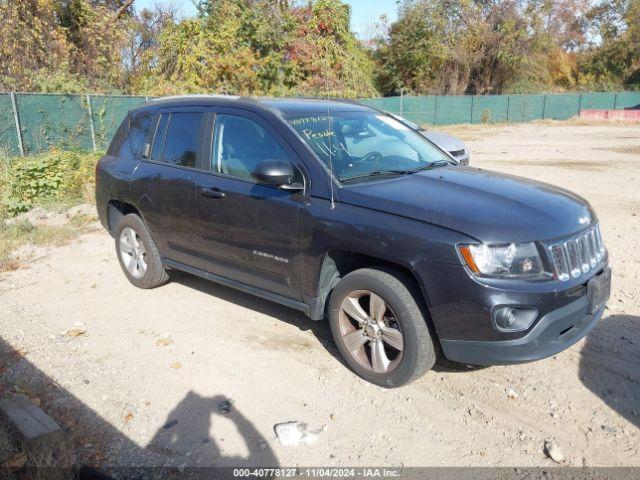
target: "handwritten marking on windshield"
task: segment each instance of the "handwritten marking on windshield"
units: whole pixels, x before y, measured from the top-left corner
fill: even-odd
[[[335,131],[325,130],[326,131],[317,132],[313,132],[313,131],[309,129],[305,129],[301,132],[308,138],[306,139],[318,139],[328,137],[335,137],[336,135]]]
[[[326,122],[330,118],[334,117],[322,116],[309,116],[311,117],[306,117],[291,119],[289,119],[289,123],[294,126],[312,123]]]

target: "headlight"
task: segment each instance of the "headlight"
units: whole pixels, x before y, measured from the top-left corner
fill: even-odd
[[[509,278],[514,277],[536,277],[545,274],[539,253],[534,243],[524,243],[516,244],[512,243],[507,245],[488,245],[484,244],[474,245],[462,245],[458,247],[460,253],[469,268],[473,273],[485,276]]]

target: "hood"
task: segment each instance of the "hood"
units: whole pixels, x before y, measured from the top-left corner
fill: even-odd
[[[378,210],[434,224],[461,232],[487,243],[538,241],[567,236],[583,229],[597,219],[586,200],[564,189],[520,177],[469,167],[452,166],[438,168],[413,174],[344,186],[340,191],[340,198],[345,203]]]
[[[420,132],[422,135],[437,145],[444,150],[448,151],[448,152],[461,150],[465,148],[464,142],[460,139],[450,135],[440,132],[433,131],[429,130],[425,130]]]

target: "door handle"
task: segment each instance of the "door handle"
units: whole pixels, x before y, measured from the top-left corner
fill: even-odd
[[[215,187],[213,188],[206,188],[201,190],[201,195],[209,197],[218,199],[219,198],[223,198],[226,196],[225,192],[221,191],[219,188]]]

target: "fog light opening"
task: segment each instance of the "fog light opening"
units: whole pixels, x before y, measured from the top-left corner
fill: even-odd
[[[528,307],[502,306],[493,308],[492,318],[494,326],[497,330],[505,332],[513,332],[525,330],[529,328],[537,316],[537,309]]]

